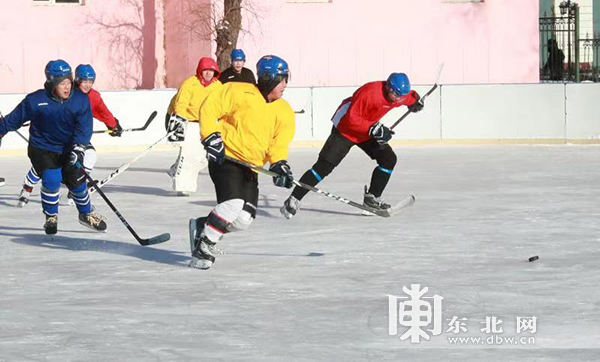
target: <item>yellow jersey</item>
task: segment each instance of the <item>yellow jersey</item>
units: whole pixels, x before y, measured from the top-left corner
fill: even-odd
[[[168,110],[169,115],[173,113],[185,118],[189,121],[196,122],[200,121],[199,110],[200,106],[209,94],[222,86],[222,84],[217,80],[205,87],[195,75],[186,79],[181,85],[176,95],[172,98]]]
[[[256,86],[249,83],[231,82],[223,85],[208,96],[200,108],[200,116],[202,120],[201,135],[202,140],[214,132],[220,132],[225,146],[226,155],[262,168],[267,161],[272,164],[281,160],[287,160],[289,145],[295,133],[295,114],[290,105],[283,99],[279,99],[270,103],[266,101]]]

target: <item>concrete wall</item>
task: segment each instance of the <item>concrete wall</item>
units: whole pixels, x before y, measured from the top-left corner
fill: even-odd
[[[600,143],[600,102],[600,84],[523,84],[519,85],[443,85],[426,100],[426,107],[421,113],[409,115],[397,128],[394,143],[403,143]],[[153,110],[158,111],[158,115],[147,131],[125,134],[121,139],[102,134],[93,136],[93,144],[101,150],[127,149],[149,145],[164,135],[164,115],[175,90],[141,91],[108,91],[102,93],[105,102],[126,129],[141,126]],[[294,141],[296,146],[319,146],[328,136],[332,126],[330,118],[342,100],[353,93],[355,87],[288,88],[284,95],[296,112],[296,135]],[[9,154],[11,150],[24,150],[26,145],[14,131],[4,137],[0,154]],[[24,94],[0,94],[0,111],[8,113],[23,99]],[[407,110],[403,107],[387,114],[382,120],[390,125]],[[423,95],[431,86],[415,86],[416,90]],[[95,120],[95,129],[104,129],[104,125]],[[22,133],[27,136],[27,128],[22,128]]]

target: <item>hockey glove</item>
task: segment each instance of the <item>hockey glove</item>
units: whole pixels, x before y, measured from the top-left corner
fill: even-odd
[[[118,119],[115,118],[116,122],[116,126],[110,129],[109,135],[113,137],[121,137],[123,130]]]
[[[369,131],[369,135],[378,143],[382,145],[386,145],[390,139],[391,141],[392,136],[395,134],[393,130],[390,129],[381,123],[377,122],[370,127]]]
[[[73,144],[71,152],[69,158],[69,163],[71,166],[75,166],[79,163],[82,167],[83,166],[85,154],[85,146],[81,144]]]
[[[207,158],[209,162],[215,162],[219,165],[223,165],[225,158],[225,150],[223,141],[219,132],[214,132],[204,139],[202,143],[207,153]]]
[[[271,171],[278,174],[278,176],[273,176],[273,181],[276,186],[281,187],[290,188],[294,186],[293,179],[293,175],[290,166],[286,160],[281,160],[271,165],[269,169]]]
[[[414,103],[410,106],[409,105],[409,110],[414,113],[420,112],[424,107],[424,101],[422,100],[417,92],[414,92],[414,95],[416,99]]]
[[[171,142],[183,142],[185,139],[185,129],[188,120],[174,113],[170,117],[168,124],[168,128],[167,132],[170,133],[168,140]]]

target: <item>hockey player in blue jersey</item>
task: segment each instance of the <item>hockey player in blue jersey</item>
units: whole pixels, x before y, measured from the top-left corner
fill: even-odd
[[[72,71],[68,63],[61,59],[48,62],[45,69],[46,80],[44,88],[31,93],[10,113],[0,120],[0,138],[10,131],[14,131],[20,128],[24,122],[31,121],[28,154],[33,166],[42,178],[42,189],[41,194],[43,211],[46,216],[44,227],[46,234],[52,235],[57,233],[59,192],[61,182],[65,183],[72,195],[79,212],[79,223],[96,231],[104,232],[107,228],[104,218],[93,210],[81,167],[83,163],[85,148],[90,142],[92,131],[92,114],[88,97],[78,89],[74,89]]]

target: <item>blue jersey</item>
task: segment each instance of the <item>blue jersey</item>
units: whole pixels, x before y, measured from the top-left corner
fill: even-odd
[[[11,131],[17,130],[27,121],[31,121],[29,144],[36,148],[61,153],[69,151],[73,144],[81,144],[86,145],[90,143],[93,127],[93,121],[89,98],[78,89],[74,89],[67,100],[61,101],[45,89],[41,89],[27,95],[23,101],[10,113],[4,117],[4,121],[0,120],[0,137]]]

